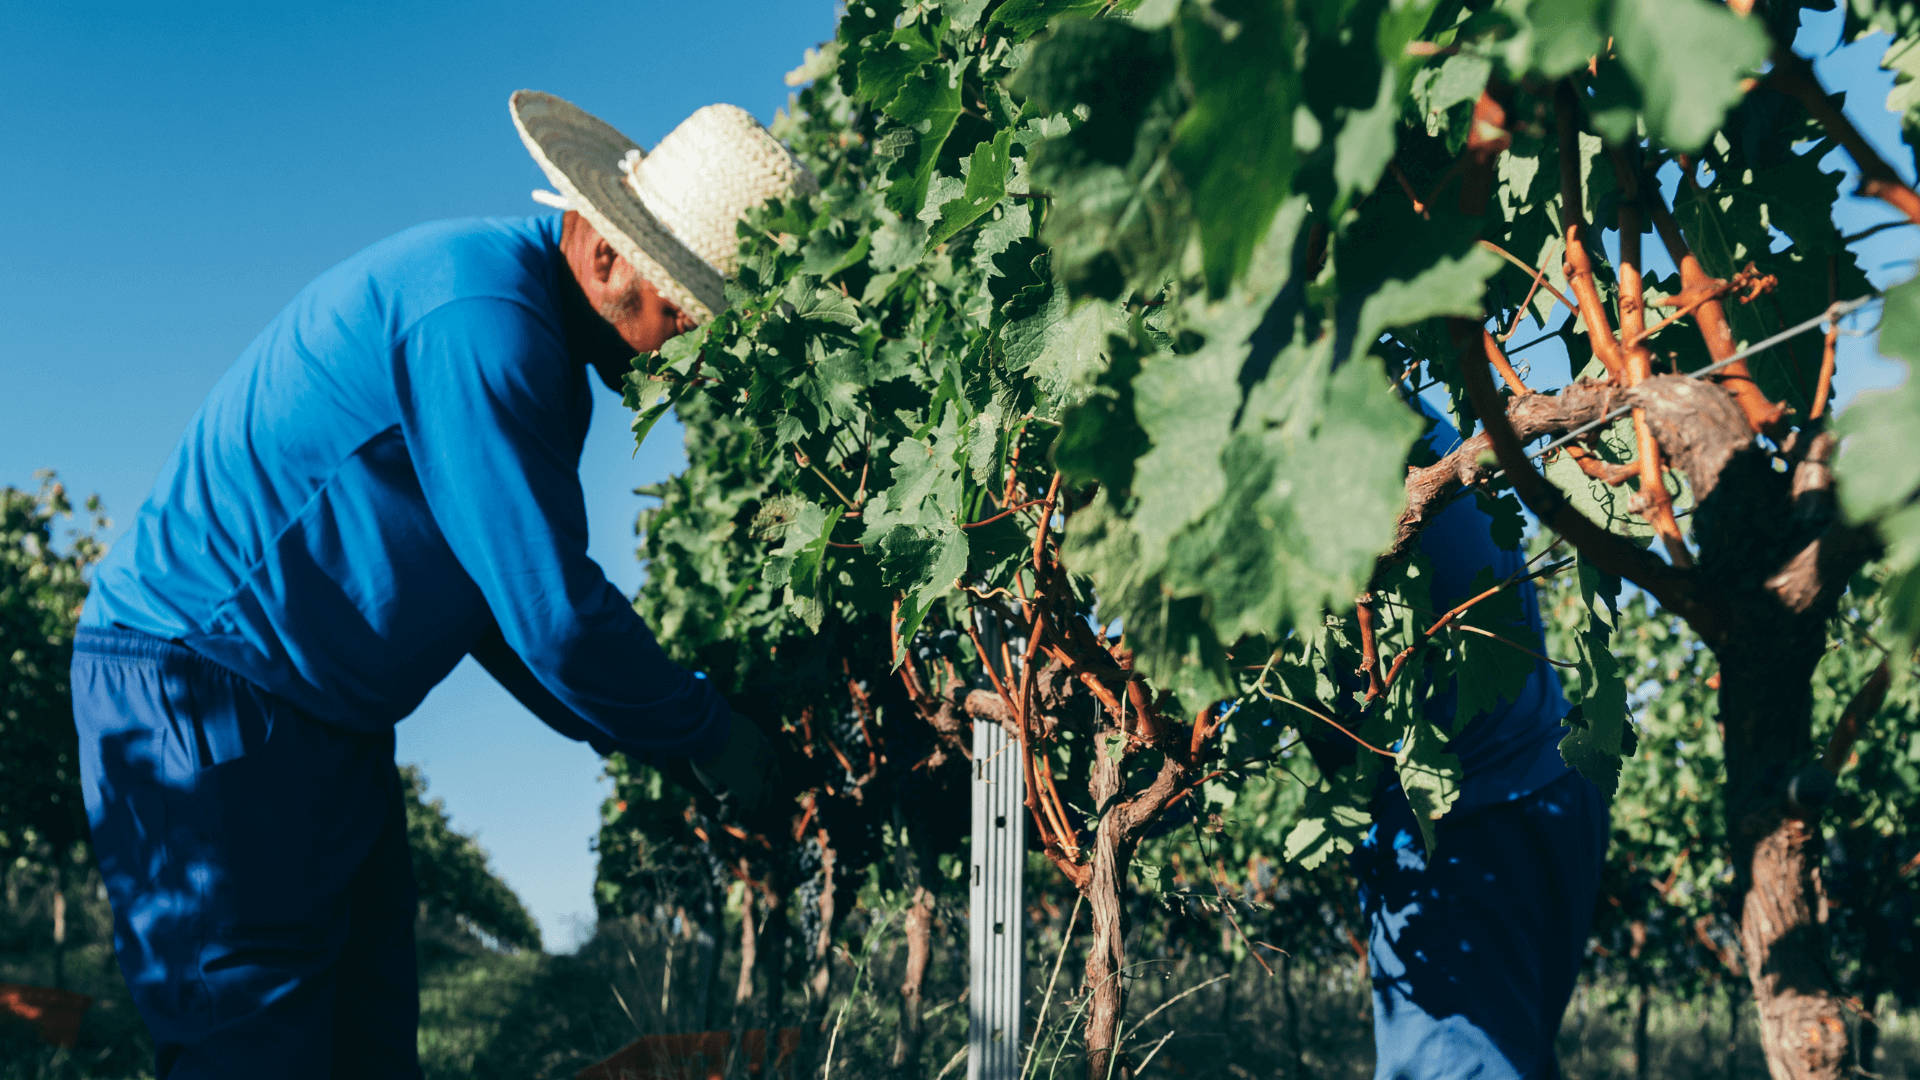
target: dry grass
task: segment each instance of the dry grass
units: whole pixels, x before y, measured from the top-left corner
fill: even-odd
[[[609,923],[575,956],[504,954],[484,948],[453,926],[422,927],[422,1058],[427,1077],[468,1080],[561,1080],[641,1034],[729,1028],[737,960],[690,935],[664,935],[630,922]],[[1142,963],[1130,970],[1128,1047],[1136,1062],[1148,1059],[1142,1080],[1364,1079],[1372,1075],[1371,1023],[1365,983],[1351,964],[1270,976],[1249,959],[1228,970],[1203,955]],[[0,1023],[0,1080],[130,1080],[148,1075],[150,1047],[107,953],[104,903],[74,903],[65,969],[68,986],[99,998],[75,1051],[44,1047],[18,1026]],[[904,956],[898,936],[876,923],[837,966],[829,1023],[835,1080],[889,1077]],[[1650,1076],[1667,1080],[1760,1080],[1764,1077],[1750,1003],[1743,1004],[1732,1054],[1726,1001],[1717,997],[1698,1003],[1656,1001],[1650,1015]],[[1607,1008],[1605,988],[1584,987],[1569,1010],[1558,1042],[1563,1072],[1576,1080],[1630,1080],[1635,1077],[1629,1012]],[[947,1080],[964,1076],[965,1001],[964,928],[945,927],[925,991],[928,1032],[919,1076],[930,1080],[948,1064]],[[0,981],[51,982],[46,915],[32,895],[16,894],[0,912]],[[1068,959],[1041,1035],[1033,1077],[1081,1077],[1076,1031],[1075,959]],[[1920,1016],[1885,1012],[1878,1073],[1890,1080],[1920,1080]],[[1036,952],[1027,977],[1030,1015],[1038,1010],[1054,955]],[[782,998],[787,1024],[797,1022],[806,1002],[796,981]]]

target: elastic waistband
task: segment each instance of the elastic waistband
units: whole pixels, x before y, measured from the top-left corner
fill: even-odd
[[[219,666],[181,643],[122,626],[103,628],[79,628],[74,639],[75,653],[145,660],[196,662],[215,667]]]

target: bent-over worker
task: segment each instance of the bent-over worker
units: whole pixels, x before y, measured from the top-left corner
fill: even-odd
[[[755,814],[773,787],[771,746],[700,676],[676,666],[587,553],[587,518],[577,470],[591,409],[588,369],[618,389],[636,352],[647,352],[721,311],[741,215],[767,198],[816,187],[800,163],[746,112],[720,104],[697,111],[649,154],[587,113],[549,95],[521,90],[510,101],[514,124],[559,193],[535,193],[565,215],[432,223],[387,238],[318,277],[270,323],[211,391],[124,539],[101,566],[78,633],[72,679],[85,799],[97,856],[114,911],[116,956],[155,1044],[159,1078],[416,1077],[415,897],[392,729],[469,653],[562,735],[691,770],[738,813]]]

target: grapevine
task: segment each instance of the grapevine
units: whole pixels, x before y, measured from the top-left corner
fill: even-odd
[[[1143,843],[1276,777],[1301,785],[1280,854],[1308,875],[1355,848],[1383,777],[1396,778],[1427,835],[1460,795],[1461,767],[1428,712],[1427,687],[1456,684],[1463,717],[1513,695],[1543,654],[1581,689],[1562,754],[1612,797],[1634,744],[1609,590],[1631,581],[1716,656],[1726,776],[1719,854],[1734,873],[1728,923],[1762,1012],[1769,1059],[1784,1075],[1833,1076],[1847,1056],[1842,999],[1811,911],[1824,786],[1855,745],[1817,747],[1809,686],[1859,572],[1878,560],[1885,617],[1908,636],[1920,622],[1919,471],[1900,446],[1920,408],[1913,383],[1831,416],[1832,341],[1846,313],[1874,305],[1889,355],[1920,358],[1920,285],[1876,295],[1831,216],[1840,178],[1817,164],[1835,144],[1852,153],[1872,195],[1920,225],[1920,200],[1868,146],[1791,49],[1799,3],[1374,1],[1335,10],[1247,0],[952,0],[852,4],[834,38],[789,78],[803,88],[775,128],[820,177],[820,195],[773,203],[742,226],[741,270],[716,321],[636,360],[627,395],[641,434],[670,406],[686,422],[690,463],[641,520],[649,575],[638,605],[682,661],[713,673],[784,731],[798,800],[792,837],[724,836],[695,812],[688,827],[769,904],[802,881],[812,985],[827,988],[818,946],[843,902],[803,850],[838,877],[878,867],[918,906],[959,842],[969,725],[998,722],[1018,741],[1034,844],[1088,904],[1085,1043],[1091,1076],[1120,1075],[1128,896]],[[1478,500],[1511,548],[1534,522],[1557,554],[1503,580],[1488,575],[1453,612],[1429,611],[1420,529],[1460,498]],[[1577,579],[1586,626],[1543,643],[1520,620],[1523,589]],[[1513,359],[1526,320],[1566,346],[1576,378],[1559,388],[1531,385]],[[1442,456],[1431,451],[1411,391],[1448,404],[1465,441]],[[1857,0],[1850,18],[1910,41],[1920,31],[1905,8]],[[1864,697],[1851,731],[1872,728]]]

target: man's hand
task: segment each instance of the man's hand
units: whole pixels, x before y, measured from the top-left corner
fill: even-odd
[[[722,821],[741,824],[756,831],[765,832],[771,827],[766,819],[781,808],[776,804],[781,786],[778,754],[775,748],[754,722],[736,712],[731,715],[729,738],[721,751],[710,759],[686,762],[687,771],[719,804],[718,818]]]

